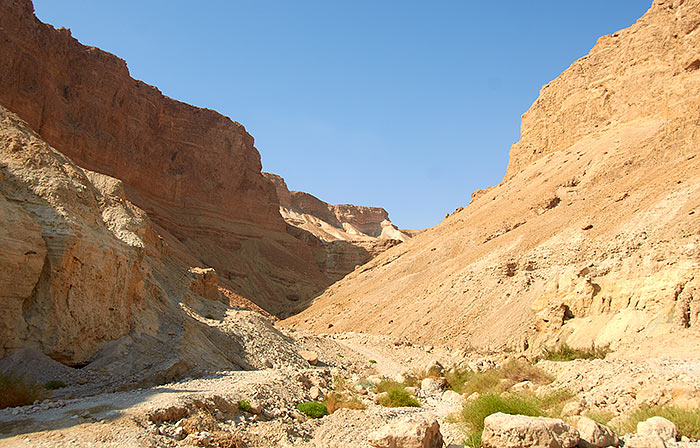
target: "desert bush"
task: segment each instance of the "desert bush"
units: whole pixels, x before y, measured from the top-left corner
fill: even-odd
[[[326,406],[323,402],[310,401],[300,403],[296,406],[299,411],[312,418],[320,418],[330,414]]]
[[[47,382],[44,386],[45,389],[50,390],[54,390],[66,387],[66,385],[63,381],[57,380],[54,380]]]
[[[342,408],[349,409],[365,409],[364,405],[359,398],[354,395],[348,393],[330,392],[325,398],[324,402],[329,413],[333,413],[337,410]]]
[[[584,359],[588,360],[593,359],[604,359],[611,351],[608,345],[595,347],[595,343],[588,348],[579,349],[570,347],[568,344],[564,343],[557,347],[549,349],[550,348],[544,348],[542,352],[542,359],[552,361],[563,362],[578,359]]]
[[[500,394],[491,392],[481,396],[475,400],[467,402],[464,407],[461,415],[462,421],[466,424],[469,434],[465,442],[466,446],[477,447],[481,446],[481,437],[484,427],[484,419],[490,415],[499,412],[514,415],[539,416],[546,415],[545,411],[541,408],[537,398],[506,394]]]
[[[379,399],[379,404],[386,407],[420,407],[420,404],[414,396],[406,390],[402,384],[397,384],[385,390],[387,395]]]
[[[523,361],[509,361],[499,367],[482,372],[476,373],[472,373],[462,372],[454,375],[452,379],[456,392],[464,394],[468,396],[475,392],[482,394],[490,392],[503,392],[515,384],[524,381],[530,381],[533,383],[542,385],[551,383],[554,379],[545,372],[533,365]],[[448,383],[451,381],[448,377]]]
[[[448,388],[458,393],[462,393],[464,387],[470,380],[475,374],[473,371],[465,369],[457,369],[446,372],[445,377],[448,383]]]
[[[625,421],[617,428],[619,433],[623,434],[628,433],[635,432],[637,423],[644,421],[652,417],[657,416],[663,417],[672,422],[676,425],[679,436],[685,436],[694,440],[700,440],[700,409],[686,409],[670,406],[655,406],[643,405],[631,413]]]
[[[15,375],[9,374],[4,374],[0,373],[0,409],[11,407],[28,405],[36,401],[44,398],[44,392],[42,386],[33,382],[25,380]]]
[[[375,392],[378,393],[386,392],[391,389],[395,387],[405,387],[405,384],[396,381],[392,379],[383,378],[378,384],[377,383],[374,387]]]
[[[252,412],[252,408],[249,402],[245,400],[242,400],[238,402],[238,405],[239,409],[245,412]]]

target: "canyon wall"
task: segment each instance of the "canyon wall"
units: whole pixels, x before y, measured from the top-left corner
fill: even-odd
[[[700,236],[697,231],[700,208],[700,61],[700,0],[659,1],[632,27],[601,38],[592,50],[544,88],[530,110],[523,115],[521,140],[512,147],[506,178],[498,186],[476,192],[470,204],[447,217],[441,224],[378,256],[325,291],[307,310],[289,319],[285,324],[323,331],[370,331],[463,347],[533,349],[566,341],[576,346],[641,344],[670,333],[700,332]]]
[[[123,180],[128,199],[148,213],[154,223],[186,247],[198,264],[216,268],[223,282],[238,293],[256,302],[267,310],[280,315],[287,313],[290,297],[310,297],[331,282],[315,262],[314,247],[291,236],[278,210],[279,206],[274,187],[261,175],[261,162],[252,138],[241,125],[211,110],[197,108],[166,97],[158,89],[131,78],[124,61],[102,50],[80,44],[67,29],[56,29],[39,21],[34,15],[31,0],[0,0],[0,64],[3,68],[0,84],[0,103],[23,119],[49,143],[84,168]]]

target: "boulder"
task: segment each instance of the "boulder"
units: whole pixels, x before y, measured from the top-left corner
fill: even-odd
[[[415,415],[403,419],[390,424],[371,434],[368,441],[371,446],[377,448],[443,448],[443,439],[438,422],[433,418],[422,415]]]
[[[428,394],[438,394],[442,391],[440,386],[436,380],[432,378],[426,378],[421,381],[420,389],[424,392]]]
[[[575,448],[580,440],[578,431],[561,420],[541,417],[530,417],[518,415],[512,415],[497,413],[487,417],[484,422],[484,430],[482,434],[482,443],[485,448]]]
[[[674,423],[662,417],[654,416],[643,422],[639,422],[637,425],[637,432],[639,435],[650,436],[657,436],[666,441],[675,441],[677,437],[677,429]]]
[[[625,437],[624,440],[624,448],[666,448],[666,444],[664,442],[660,437],[656,436],[642,435],[636,434],[632,434]]]
[[[580,439],[579,444],[579,448],[590,448],[617,447],[619,444],[619,440],[616,434],[606,426],[602,425],[587,417],[579,417],[576,421],[574,425],[579,432]]]
[[[300,356],[301,356],[310,364],[315,366],[318,362],[318,356],[315,352],[311,351],[303,350],[299,352]]]

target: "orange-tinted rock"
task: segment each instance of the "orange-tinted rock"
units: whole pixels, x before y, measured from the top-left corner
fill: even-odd
[[[70,157],[80,166],[122,180],[130,200],[146,211],[156,224],[178,239],[197,260],[198,265],[214,267],[225,285],[273,312],[284,314],[289,304],[287,297],[309,297],[330,283],[314,262],[313,249],[289,235],[279,212],[275,189],[261,174],[261,162],[252,138],[241,125],[211,110],[197,108],[166,97],[156,88],[131,78],[125,62],[117,57],[96,48],[81,45],[66,29],[56,29],[39,21],[34,15],[31,0],[0,0],[0,65],[4,74],[0,77],[0,103],[20,116],[50,144]]]

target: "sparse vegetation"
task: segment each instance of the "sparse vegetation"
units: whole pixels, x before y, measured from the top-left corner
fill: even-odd
[[[325,398],[324,402],[329,413],[333,413],[337,410],[342,408],[349,409],[365,409],[365,405],[361,402],[359,398],[352,394],[348,393],[330,392]]]
[[[329,413],[333,413],[337,410],[342,408],[351,409],[365,409],[364,405],[354,392],[347,387],[347,383],[344,377],[340,376],[333,376],[333,390],[329,392],[324,400],[324,403]],[[366,381],[364,382],[358,382],[362,387],[367,388],[372,384]]]
[[[240,410],[250,413],[252,410],[251,406],[249,402],[245,400],[242,400],[238,402],[238,406]]]
[[[397,387],[401,387],[405,388],[405,384],[396,381],[392,379],[384,378],[374,387],[375,392],[378,393],[386,392],[391,389]]]
[[[57,380],[54,380],[47,382],[44,386],[45,389],[50,390],[54,390],[66,387],[66,385],[63,381]]]
[[[570,347],[568,344],[564,343],[557,347],[549,349],[544,347],[542,354],[542,359],[552,361],[563,362],[578,359],[584,359],[588,360],[595,359],[604,359],[611,351],[608,345],[596,347],[594,344],[587,348],[579,349]]]
[[[300,403],[295,407],[300,411],[309,417],[314,418],[320,418],[329,414],[328,408],[327,408],[325,403],[321,402],[313,401],[305,402]]]
[[[488,370],[484,372],[475,373],[468,371],[454,371],[448,373],[447,380],[451,388],[457,392],[468,396],[475,392],[482,394],[490,392],[502,392],[508,389],[514,384],[525,381],[530,381],[535,384],[541,385],[551,383],[553,379],[545,372],[533,365],[523,361],[510,361],[497,368]]]
[[[31,404],[36,400],[44,399],[44,392],[42,386],[33,382],[25,380],[17,376],[9,374],[0,374],[0,409],[9,407],[22,406]]]
[[[639,408],[632,412],[626,420],[617,428],[619,433],[624,433],[635,432],[637,424],[650,418],[655,416],[659,416],[667,419],[675,424],[677,428],[679,436],[685,436],[693,440],[700,440],[700,409],[683,409],[671,406],[650,406],[646,405]]]
[[[535,398],[528,398],[516,395],[504,395],[491,392],[481,396],[475,400],[469,402],[465,405],[461,416],[469,431],[469,435],[465,441],[465,444],[472,447],[481,447],[481,435],[484,428],[484,419],[494,413],[500,412],[508,414],[516,414],[530,416],[541,416],[546,414]]]
[[[387,395],[379,400],[379,404],[386,407],[420,407],[420,404],[414,396],[406,390],[405,386],[398,384],[400,385],[393,386],[386,391]]]
[[[376,360],[372,359],[371,358],[368,362],[371,364],[376,364],[377,362]]]
[[[610,412],[594,412],[588,411],[590,412],[586,412],[585,416],[595,421],[600,424],[607,426],[614,416],[614,414]]]

